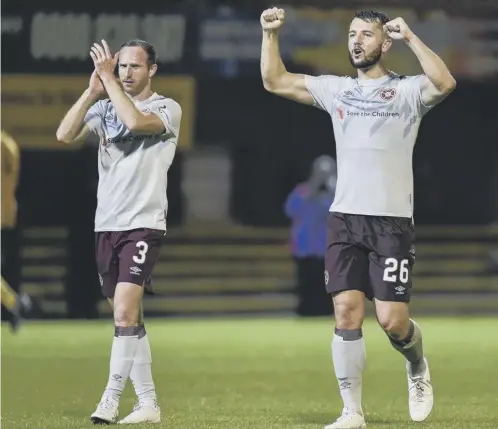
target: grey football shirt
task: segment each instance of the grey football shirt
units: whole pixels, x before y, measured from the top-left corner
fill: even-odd
[[[338,178],[335,199],[329,211],[363,215],[406,217],[412,217],[414,208],[412,157],[421,119],[430,108],[422,103],[420,82],[422,76],[406,77],[391,73],[381,78],[360,81],[356,78],[325,75],[316,77],[306,76],[305,81],[308,90],[318,108],[328,112],[332,120],[336,144],[338,171]]]
[[[95,218],[95,231],[122,231],[140,228],[149,228],[166,230],[166,218],[168,206],[167,195],[167,174],[175,154],[179,132],[182,112],[179,104],[173,100],[154,93],[150,98],[140,102],[135,102],[136,107],[144,114],[156,114],[164,122],[165,131],[161,134],[148,135],[131,133],[117,116],[115,109],[110,100],[102,100],[95,103],[86,114],[85,120],[91,131],[90,136],[99,141],[98,159],[99,182],[97,196],[97,208]]]

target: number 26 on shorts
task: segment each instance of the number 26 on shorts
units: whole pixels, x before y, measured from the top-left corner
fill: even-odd
[[[402,283],[407,283],[409,280],[409,259],[404,259],[400,261],[394,258],[387,258],[385,262],[386,267],[384,270],[383,280],[387,282],[398,282],[397,273],[399,267],[399,281]]]

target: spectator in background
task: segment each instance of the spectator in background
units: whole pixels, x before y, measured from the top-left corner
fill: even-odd
[[[291,237],[292,243],[292,252],[296,266],[298,303],[297,313],[302,316],[313,316],[330,315],[332,311],[332,304],[324,286],[324,261],[326,246],[326,222],[329,209],[334,199],[337,174],[337,168],[335,160],[327,155],[322,155],[314,160],[308,181],[298,184],[288,197],[285,204],[285,213],[292,221]]]

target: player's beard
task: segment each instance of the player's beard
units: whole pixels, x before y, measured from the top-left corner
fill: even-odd
[[[357,69],[369,69],[375,65],[379,62],[382,56],[382,47],[380,46],[373,52],[367,56],[365,55],[363,60],[356,62],[355,61],[351,52],[349,52],[349,56],[350,62],[353,67]]]

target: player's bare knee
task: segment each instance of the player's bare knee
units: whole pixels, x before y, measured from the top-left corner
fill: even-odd
[[[379,323],[384,331],[391,337],[397,339],[402,337],[402,332],[406,324],[404,320],[393,318],[387,318],[379,320]]]
[[[120,326],[124,327],[133,326],[137,326],[139,317],[137,309],[128,308],[125,306],[115,305],[114,310],[114,320],[115,326]]]
[[[116,300],[115,298],[113,312],[114,316],[114,321],[116,326],[121,326],[125,327],[130,326],[137,326],[139,321],[140,306],[132,302],[126,301]]]
[[[335,311],[336,326],[338,329],[349,330],[356,330],[361,328],[363,323],[363,316],[360,312],[349,309],[344,306],[339,306]]]
[[[140,318],[140,316],[143,288],[137,285],[129,283],[119,283],[116,288],[116,292],[113,300],[114,304],[113,312],[116,326],[137,326]]]
[[[356,330],[361,328],[364,318],[364,295],[357,291],[348,291],[334,296],[334,311],[337,329],[350,330]]]
[[[409,328],[409,318],[407,305],[403,303],[385,303],[379,304],[376,300],[377,319],[383,330],[392,338],[396,339],[405,337]]]

